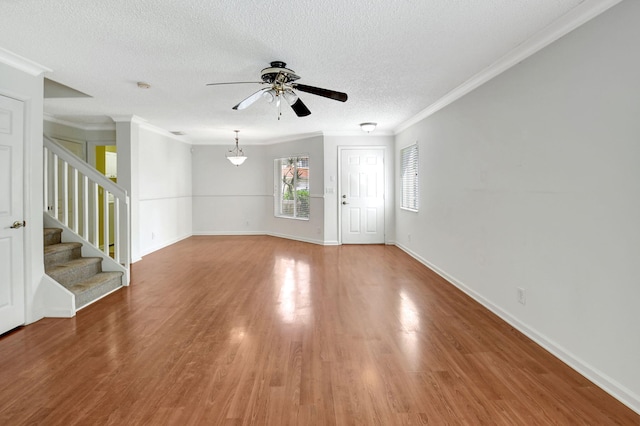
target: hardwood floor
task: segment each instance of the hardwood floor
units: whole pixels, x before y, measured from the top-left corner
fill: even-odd
[[[560,424],[640,425],[640,417],[400,250],[389,246],[356,246],[324,247],[276,238],[274,237],[193,237],[145,257],[133,266],[131,286],[90,305],[71,319],[46,319],[0,337],[0,425],[139,425],[295,425],[503,424],[508,425]]]

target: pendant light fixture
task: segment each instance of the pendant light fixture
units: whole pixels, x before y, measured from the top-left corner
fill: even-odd
[[[227,152],[226,157],[233,165],[238,166],[242,164],[247,158],[244,153],[242,149],[238,145],[238,136],[239,130],[233,130],[236,132],[235,143],[235,147]]]

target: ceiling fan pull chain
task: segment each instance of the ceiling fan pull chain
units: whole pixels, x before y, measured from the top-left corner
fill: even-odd
[[[281,111],[281,102],[280,95],[278,92],[277,97],[277,104],[278,116],[278,120],[280,120],[282,114]]]

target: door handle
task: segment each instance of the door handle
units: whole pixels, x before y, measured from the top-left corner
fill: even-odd
[[[18,229],[26,226],[26,221],[21,221],[23,222],[17,221],[16,221],[9,227],[12,229]]]
[[[342,204],[345,205],[350,204],[348,202],[344,201],[342,201]]]

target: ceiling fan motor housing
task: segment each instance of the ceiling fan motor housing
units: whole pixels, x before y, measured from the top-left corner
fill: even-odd
[[[296,75],[294,71],[286,68],[286,63],[279,61],[274,61],[270,63],[271,67],[266,68],[261,71],[261,77],[264,82],[268,84],[275,84],[282,85],[299,79],[300,77]]]

